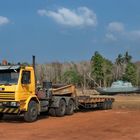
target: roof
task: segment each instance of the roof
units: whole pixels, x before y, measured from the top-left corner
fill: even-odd
[[[0,70],[6,70],[19,69],[20,67],[20,65],[9,65],[7,66],[0,66]]]

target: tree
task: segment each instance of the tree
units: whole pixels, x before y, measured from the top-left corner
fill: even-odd
[[[123,76],[123,80],[126,81],[130,82],[134,85],[136,85],[137,81],[137,73],[136,66],[132,63],[128,63],[126,69],[125,70],[125,74]]]
[[[123,60],[124,62],[122,54],[119,54],[117,58],[116,59],[116,63],[115,61],[116,66],[115,70],[116,68],[115,76],[115,80],[123,78],[122,77],[122,68],[123,70],[122,64],[123,66]]]
[[[63,79],[62,77],[64,83],[70,84],[74,84],[78,86],[81,86],[81,83],[82,79],[78,72],[75,70],[74,69],[66,71],[63,75]]]
[[[97,83],[101,86],[103,82],[104,76],[103,65],[104,67],[104,58],[101,56],[103,55],[101,55],[97,52],[96,51],[93,57],[92,55],[91,62],[91,74]]]
[[[130,63],[132,58],[131,54],[130,56],[128,52],[129,51],[127,51],[124,56],[123,60],[125,64]]]
[[[112,69],[113,71],[113,65],[111,61],[107,59],[104,59],[104,66],[103,70],[104,74],[104,86],[107,87],[105,86],[110,86],[112,82],[113,76]]]

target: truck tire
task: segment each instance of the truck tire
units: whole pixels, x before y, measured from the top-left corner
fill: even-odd
[[[70,99],[68,103],[68,106],[66,108],[66,114],[68,115],[72,115],[74,112],[74,101]]]
[[[59,107],[55,109],[56,116],[61,117],[65,115],[66,107],[66,101],[65,103],[64,99],[61,99],[59,103]]]
[[[56,116],[55,109],[56,108],[50,108],[49,111],[49,115],[53,116],[54,118]]]
[[[0,113],[0,120],[3,118],[4,114],[2,113]]]
[[[24,113],[24,120],[27,122],[33,122],[37,120],[38,113],[38,109],[37,104],[36,102],[32,100],[33,101],[30,101],[27,112]]]

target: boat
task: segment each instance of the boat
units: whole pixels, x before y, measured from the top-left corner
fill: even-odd
[[[105,87],[101,88],[103,87],[97,88],[97,90],[100,94],[107,95],[112,95],[122,93],[122,94],[125,93],[136,93],[140,92],[140,88],[138,87],[134,87],[131,82],[121,81],[123,80],[120,80],[113,82],[111,86],[112,87],[106,87],[108,88]]]

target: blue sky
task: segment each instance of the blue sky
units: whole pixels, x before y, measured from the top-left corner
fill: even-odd
[[[140,60],[140,1],[138,0],[0,0],[0,61],[3,59],[13,62],[25,61],[30,62],[32,54],[36,55],[38,63],[57,61],[74,61],[89,60],[95,51],[99,51],[103,56],[111,60],[115,59],[119,53],[123,53],[127,51],[133,56],[134,61]]]

